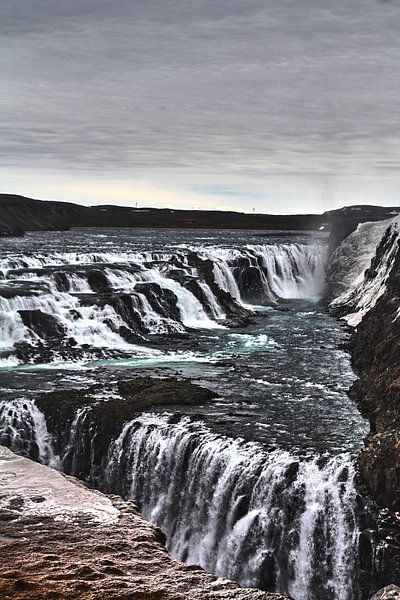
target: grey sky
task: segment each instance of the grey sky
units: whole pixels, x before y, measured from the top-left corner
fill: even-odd
[[[242,0],[0,0],[1,63],[1,191],[83,202],[137,202],[141,205],[210,206],[277,212],[307,212],[352,203],[400,204],[400,0],[381,2],[377,0]]]

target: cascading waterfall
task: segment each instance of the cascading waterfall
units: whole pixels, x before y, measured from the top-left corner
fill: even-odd
[[[42,463],[55,468],[60,468],[60,459],[55,452],[52,438],[48,431],[45,417],[33,401],[29,400],[19,399],[12,402],[0,404],[0,437],[1,443],[11,448],[15,451],[29,456]]]
[[[325,285],[325,269],[326,253],[323,247],[300,244],[290,244],[286,245],[250,245],[237,249],[218,248],[203,250],[202,254],[214,261],[214,271],[219,284],[236,299],[241,299],[241,293],[234,274],[237,263],[245,260],[248,266],[258,271],[264,294],[271,301],[278,299],[296,299],[318,297],[323,294]]]
[[[297,600],[347,600],[353,597],[354,575],[357,550],[357,529],[355,511],[354,469],[350,456],[345,454],[332,457],[313,456],[302,460],[283,450],[267,452],[256,444],[215,436],[201,423],[191,423],[186,417],[177,423],[171,423],[167,416],[144,415],[127,424],[111,448],[107,472],[108,488],[135,500],[144,516],[166,532],[168,549],[174,557],[192,564],[199,564],[214,573],[237,581],[246,586],[278,590],[289,594]]]
[[[296,299],[322,296],[324,284],[325,249],[321,246],[298,244],[281,245],[249,245],[239,248],[210,247],[175,249],[165,252],[60,253],[11,256],[0,261],[0,334],[2,358],[5,365],[15,350],[20,353],[23,344],[22,361],[49,362],[49,353],[43,353],[44,346],[55,355],[53,340],[75,359],[80,351],[113,352],[128,355],[140,351],[140,342],[143,336],[183,332],[187,329],[222,328],[225,320],[255,304],[273,304],[282,299]]]
[[[93,443],[95,434],[90,408],[79,408],[68,430],[70,435],[58,458],[43,415],[32,401],[15,401],[3,405],[0,411],[0,440],[15,450],[34,456],[42,462],[64,469],[68,473],[82,477],[81,466],[85,466],[88,481],[96,481],[103,491],[118,494],[136,501],[142,514],[166,533],[168,549],[173,556],[190,564],[199,564],[210,571],[250,587],[258,587],[288,594],[296,600],[352,600],[357,590],[356,572],[358,531],[355,505],[354,468],[349,454],[299,456],[284,450],[268,450],[256,443],[216,435],[200,422],[184,417],[177,419],[167,414],[144,414],[125,424],[101,461],[106,466],[100,478],[94,460]]]
[[[157,232],[70,231],[60,245],[60,234],[28,234],[22,243],[7,242],[0,264],[0,363],[3,382],[0,403],[0,442],[18,452],[77,477],[96,489],[134,499],[145,517],[166,531],[168,548],[173,556],[249,586],[283,592],[297,600],[350,600],[368,598],[386,576],[387,555],[382,549],[388,538],[358,483],[356,495],[353,458],[361,446],[367,426],[345,393],[353,378],[348,356],[337,346],[348,336],[316,300],[324,296],[326,256],[324,246],[296,243],[259,244],[260,234]],[[221,397],[199,404],[169,405],[152,406],[156,414],[135,414],[135,401],[147,403],[147,388],[134,396],[150,372],[150,384],[172,371],[217,391]],[[376,300],[376,292],[367,288],[368,299]],[[306,241],[311,238],[295,234],[292,239]],[[147,371],[136,377],[142,365]]]

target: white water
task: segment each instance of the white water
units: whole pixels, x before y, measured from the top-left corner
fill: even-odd
[[[294,299],[321,297],[325,288],[325,271],[326,253],[324,248],[320,246],[299,244],[278,244],[274,245],[248,245],[239,249],[230,249],[218,247],[211,249],[199,249],[199,254],[214,261],[214,270],[217,282],[236,299],[241,300],[240,292],[232,272],[232,268],[237,258],[247,258],[251,265],[259,269],[266,296],[271,298]]]
[[[55,468],[60,468],[60,460],[54,451],[52,438],[48,431],[46,421],[43,413],[39,410],[34,402],[30,400],[14,400],[13,402],[0,404],[0,428],[2,439],[2,443],[18,451],[24,450],[29,453],[37,454],[36,458],[42,463]],[[36,452],[32,447],[33,443],[36,447]]]
[[[110,489],[115,489],[137,502],[143,515],[166,532],[169,551],[174,557],[192,564],[199,564],[214,573],[238,581],[244,586],[267,586],[289,594],[297,600],[349,600],[352,596],[352,577],[354,568],[358,534],[354,514],[355,508],[354,469],[349,455],[340,455],[322,460],[315,456],[300,461],[288,452],[279,450],[266,453],[259,445],[213,435],[204,425],[183,418],[178,424],[170,424],[166,416],[144,415],[126,425],[111,449],[107,475]]]
[[[185,331],[185,328],[208,329],[222,328],[227,315],[216,290],[221,289],[246,308],[249,300],[242,301],[242,292],[239,288],[240,269],[237,260],[245,260],[258,274],[259,284],[266,303],[274,303],[278,298],[287,299],[318,297],[323,293],[325,253],[322,247],[297,244],[281,245],[256,245],[229,249],[221,247],[191,248],[187,251],[174,249],[168,252],[98,253],[60,253],[10,256],[0,261],[0,270],[4,279],[0,282],[0,350],[11,352],[17,343],[25,342],[34,346],[41,340],[41,333],[25,326],[18,311],[39,311],[53,317],[60,326],[64,340],[73,340],[74,347],[86,347],[139,354],[142,350],[121,334],[122,329],[136,331],[137,324],[131,322],[129,313],[116,312],[115,300],[107,300],[107,294],[124,294],[131,297],[134,311],[145,332],[156,334]],[[97,304],[98,293],[93,291],[90,282],[91,268],[102,273],[108,288],[100,294],[102,302]],[[213,282],[206,281],[202,268],[203,261],[213,261]],[[150,300],[151,285],[158,285],[163,296],[169,291],[172,296]],[[190,279],[204,295],[199,299],[184,285]],[[175,298],[179,319],[174,312],[171,297]],[[1,363],[7,365],[9,359],[6,355]],[[196,266],[190,263],[197,256]],[[3,287],[7,292],[2,298]]]

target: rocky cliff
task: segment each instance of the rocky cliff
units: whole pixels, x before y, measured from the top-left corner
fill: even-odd
[[[4,447],[0,447],[1,514],[0,527],[0,597],[4,600],[80,599],[95,600],[184,600],[189,599],[284,600],[282,596],[254,590],[242,589],[235,584],[208,574],[199,567],[185,565],[171,559],[165,550],[163,533],[144,520],[137,512],[133,502],[125,502],[116,496],[109,497],[88,489],[75,479],[64,476],[54,470],[16,455]]]
[[[369,223],[359,226],[357,230],[341,244],[332,257],[330,268],[331,287],[335,292],[343,288],[343,292],[331,302],[331,309],[356,328],[351,344],[353,363],[359,379],[351,388],[351,395],[356,398],[371,424],[371,433],[358,461],[364,479],[379,504],[395,512],[400,510],[400,218],[395,218],[378,224]],[[347,269],[346,279],[343,272]]]
[[[346,320],[354,329],[350,347],[354,368],[359,377],[350,390],[350,394],[357,402],[361,410],[370,422],[371,430],[357,461],[361,475],[360,490],[364,497],[367,491],[372,498],[361,524],[360,549],[361,571],[364,571],[364,584],[367,590],[371,572],[376,583],[400,583],[400,332],[400,218],[395,218],[381,223],[366,223],[358,227],[337,249],[332,256],[329,275],[332,290],[335,296],[331,304],[331,310]]]

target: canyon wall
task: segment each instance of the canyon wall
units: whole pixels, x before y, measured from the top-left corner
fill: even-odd
[[[371,433],[359,460],[360,469],[368,486],[380,505],[394,512],[400,511],[400,218],[395,218],[385,222],[363,224],[338,247],[331,259],[330,272],[331,288],[337,291],[342,285],[342,293],[331,302],[331,310],[345,319],[355,330],[351,344],[353,364],[359,378],[352,387],[351,394],[359,402],[362,412],[368,416],[371,426]]]
[[[360,488],[366,490],[371,496],[370,516],[361,524],[360,554],[365,573],[375,572],[376,581],[400,583],[400,326],[400,221],[399,217],[379,223],[364,223],[339,246],[331,257],[329,273],[331,289],[336,296],[330,304],[333,313],[345,319],[355,329],[350,344],[353,366],[358,376],[349,393],[358,404],[362,412],[369,420],[371,429],[358,459],[358,467],[361,475]]]

